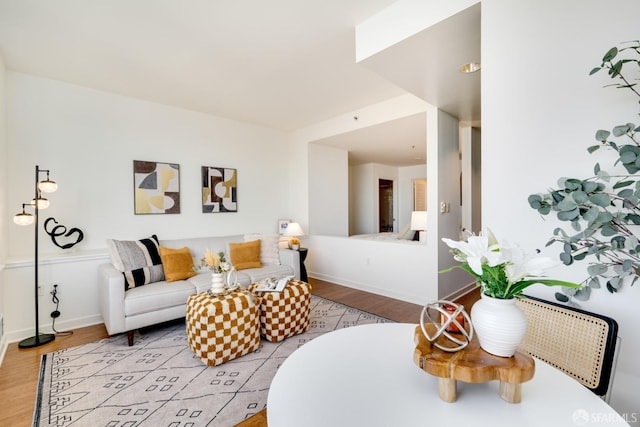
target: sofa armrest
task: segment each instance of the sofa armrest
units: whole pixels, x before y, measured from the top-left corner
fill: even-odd
[[[293,269],[295,279],[300,280],[301,271],[300,264],[300,255],[298,251],[284,248],[279,248],[279,256],[281,264],[289,266]]]
[[[124,307],[125,291],[125,282],[123,273],[119,271],[111,264],[105,263],[98,266],[99,277],[98,290],[100,302],[100,308],[103,320],[108,333],[111,335],[127,331],[125,330],[125,311]]]

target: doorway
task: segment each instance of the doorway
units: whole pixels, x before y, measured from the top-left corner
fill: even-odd
[[[394,219],[393,216],[393,180],[379,179],[379,232],[393,232]]]

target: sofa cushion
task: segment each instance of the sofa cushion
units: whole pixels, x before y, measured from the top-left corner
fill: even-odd
[[[240,243],[244,241],[242,233],[238,235],[220,236],[200,237],[177,239],[161,240],[160,243],[163,246],[177,248],[188,247],[190,250],[194,259],[194,264],[198,265],[204,256],[206,250],[209,249],[214,253],[223,252],[227,255],[227,259],[229,259],[229,243],[233,242]]]
[[[125,316],[132,316],[164,309],[176,306],[185,305],[188,298],[191,294],[195,293],[195,287],[190,283],[183,280],[179,280],[169,284],[165,281],[155,282],[144,286],[132,288],[126,291],[124,303]]]
[[[273,235],[263,235],[256,233],[251,234],[245,234],[244,238],[246,242],[257,240],[261,240],[260,249],[260,260],[262,265],[280,265],[279,250],[279,236]]]
[[[159,249],[166,281],[169,282],[186,279],[197,274],[193,269],[194,265],[193,259],[190,251],[188,247],[176,249],[160,246]]]
[[[260,239],[243,243],[229,243],[230,261],[237,271],[249,268],[258,268],[262,267],[260,259]]]
[[[107,244],[114,267],[123,273],[125,278],[125,289],[164,280],[164,272],[161,259],[158,248],[158,239],[156,235],[152,235],[151,237],[135,241],[124,241],[111,239],[107,239]]]

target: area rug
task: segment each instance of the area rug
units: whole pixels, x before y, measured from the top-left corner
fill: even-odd
[[[105,339],[98,342],[49,353],[42,356],[33,423],[37,427],[62,426],[104,426],[109,427],[160,426],[183,427],[212,426],[233,426],[265,408],[269,386],[279,366],[295,350],[316,337],[333,330],[365,324],[392,322],[386,319],[312,294],[310,327],[307,332],[289,338],[279,343],[273,343],[263,340],[257,351],[215,367],[208,367],[190,351],[187,345],[184,320],[144,330],[136,334],[134,346],[128,347],[126,334]]]

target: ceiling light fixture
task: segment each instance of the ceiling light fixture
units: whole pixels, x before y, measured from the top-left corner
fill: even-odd
[[[465,74],[472,73],[473,73],[480,70],[481,66],[479,62],[468,62],[470,63],[463,64],[459,69],[460,72]]]

